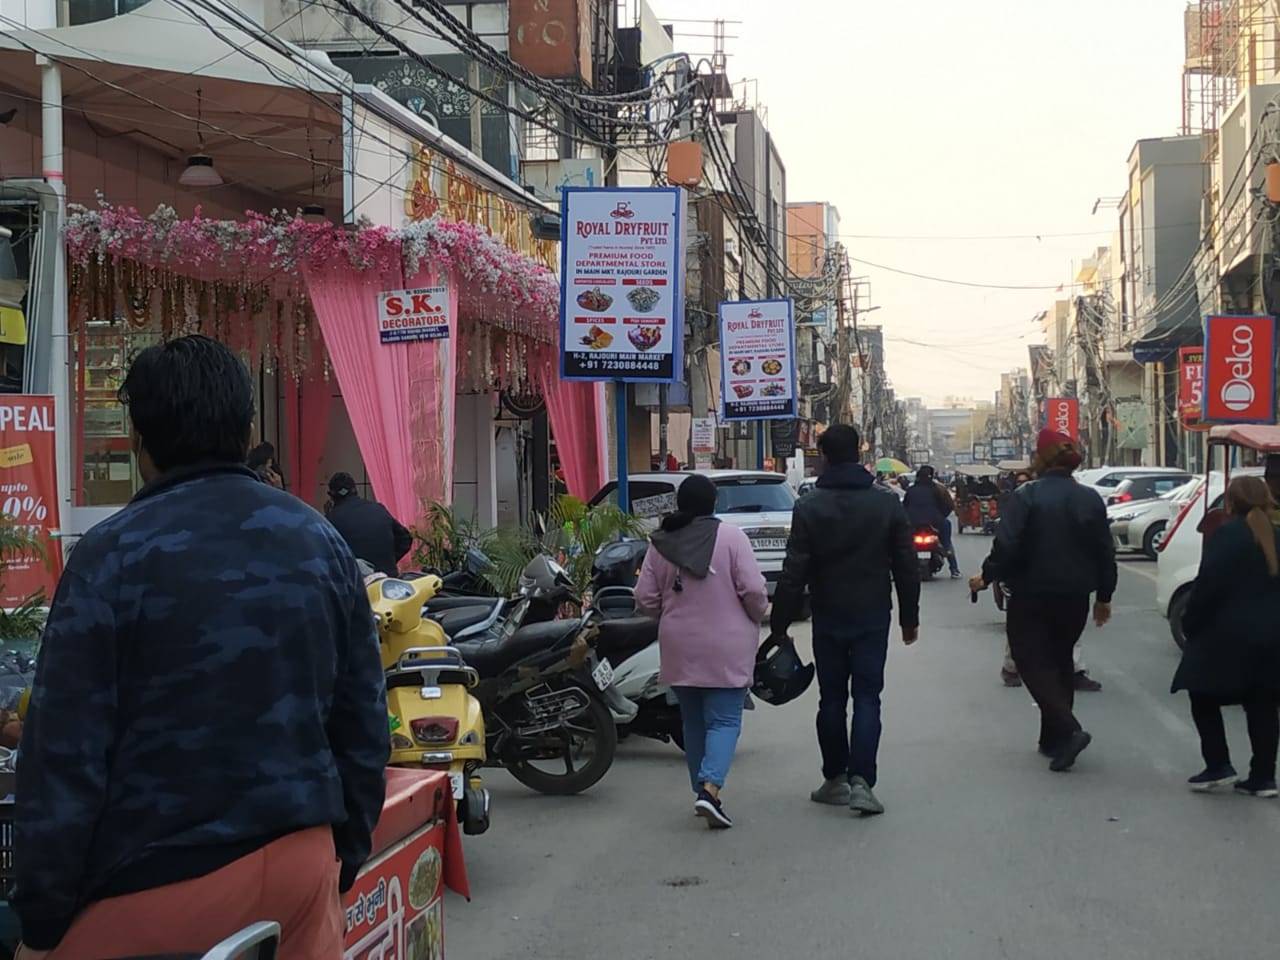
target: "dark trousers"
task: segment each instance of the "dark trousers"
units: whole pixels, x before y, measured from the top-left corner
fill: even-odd
[[[1252,760],[1250,774],[1253,780],[1275,780],[1277,753],[1280,748],[1280,706],[1275,695],[1270,693],[1259,693],[1246,698],[1243,703],[1252,751]],[[1201,740],[1202,754],[1206,765],[1209,769],[1230,765],[1230,757],[1221,708],[1223,704],[1219,698],[1194,693],[1190,695],[1193,719]]]
[[[852,617],[837,618],[815,615],[813,622],[813,644],[820,699],[816,725],[825,779],[837,779],[858,776],[874,787],[877,777],[877,755],[881,732],[881,703],[890,625],[890,610]],[[847,721],[850,697],[852,701],[852,722]]]
[[[1069,736],[1082,728],[1073,713],[1074,697],[1074,671],[1073,652],[1087,622],[1090,604],[1088,595],[1026,595],[1019,593],[1009,599],[1007,615],[1007,633],[1011,654],[1026,687],[1041,711],[1040,749],[1050,753],[1058,749]]]
[[[938,527],[940,543],[943,548],[949,564],[950,572],[955,573],[959,571],[957,555],[954,549],[952,521],[950,517],[945,517]]]

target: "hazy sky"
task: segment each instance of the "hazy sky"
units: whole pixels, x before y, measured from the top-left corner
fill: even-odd
[[[1117,222],[1113,204],[1090,215],[1096,198],[1124,193],[1129,152],[1136,139],[1176,134],[1180,121],[1183,0],[1000,0],[964,5],[948,0],[770,0],[649,0],[660,17],[735,19],[743,22],[728,27],[731,79],[755,78],[788,174],[789,200],[829,200],[839,207],[850,256],[923,274],[995,284],[1061,284],[1073,279],[1073,264],[1108,242]],[[1062,294],[1047,290],[981,290],[918,280],[854,262],[855,273],[870,276],[873,302],[882,308],[865,320],[885,327],[888,372],[900,396],[922,395],[936,402],[953,393],[990,400],[1001,371],[1028,364],[1026,346],[1042,339],[1031,318]],[[1044,240],[887,239],[891,236],[930,236],[1044,235]],[[679,45],[695,53],[710,53],[711,39],[676,35]],[[680,31],[711,34],[711,24],[680,23]]]

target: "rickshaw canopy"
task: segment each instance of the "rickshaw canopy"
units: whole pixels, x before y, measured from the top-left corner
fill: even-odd
[[[1217,445],[1233,445],[1267,454],[1280,454],[1280,425],[1249,424],[1247,425],[1221,425],[1212,427],[1209,433],[1209,443]]]
[[[999,475],[1000,471],[997,467],[985,464],[966,464],[962,465],[957,465],[955,469],[956,473],[964,476],[977,478],[986,477],[994,477]]]
[[[1000,460],[997,465],[998,469],[1003,472],[1010,472],[1029,471],[1031,467],[1030,461],[1026,460]]]

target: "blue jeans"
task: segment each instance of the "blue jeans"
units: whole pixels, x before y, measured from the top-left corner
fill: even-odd
[[[890,610],[885,610],[851,617],[832,618],[815,615],[813,622],[813,646],[820,699],[816,725],[825,778],[830,780],[858,776],[874,787],[877,779],[877,755],[881,732],[881,702],[890,626]],[[852,697],[852,723],[847,727],[847,709]]]
[[[953,531],[951,518],[947,516],[938,526],[940,541],[948,560],[951,574],[959,572],[958,560],[953,545]]]
[[[716,688],[676,686],[674,690],[680,704],[684,734],[684,748],[693,790],[697,794],[705,783],[714,784],[717,788],[724,787],[740,733],[747,689],[743,688]]]

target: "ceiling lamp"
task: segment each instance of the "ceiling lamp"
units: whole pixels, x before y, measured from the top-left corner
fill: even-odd
[[[202,129],[202,90],[197,87],[197,114],[196,129],[199,146],[199,151],[188,158],[187,165],[179,178],[179,184],[187,187],[198,188],[214,187],[223,185],[224,181],[214,165],[212,157],[205,153]]]

